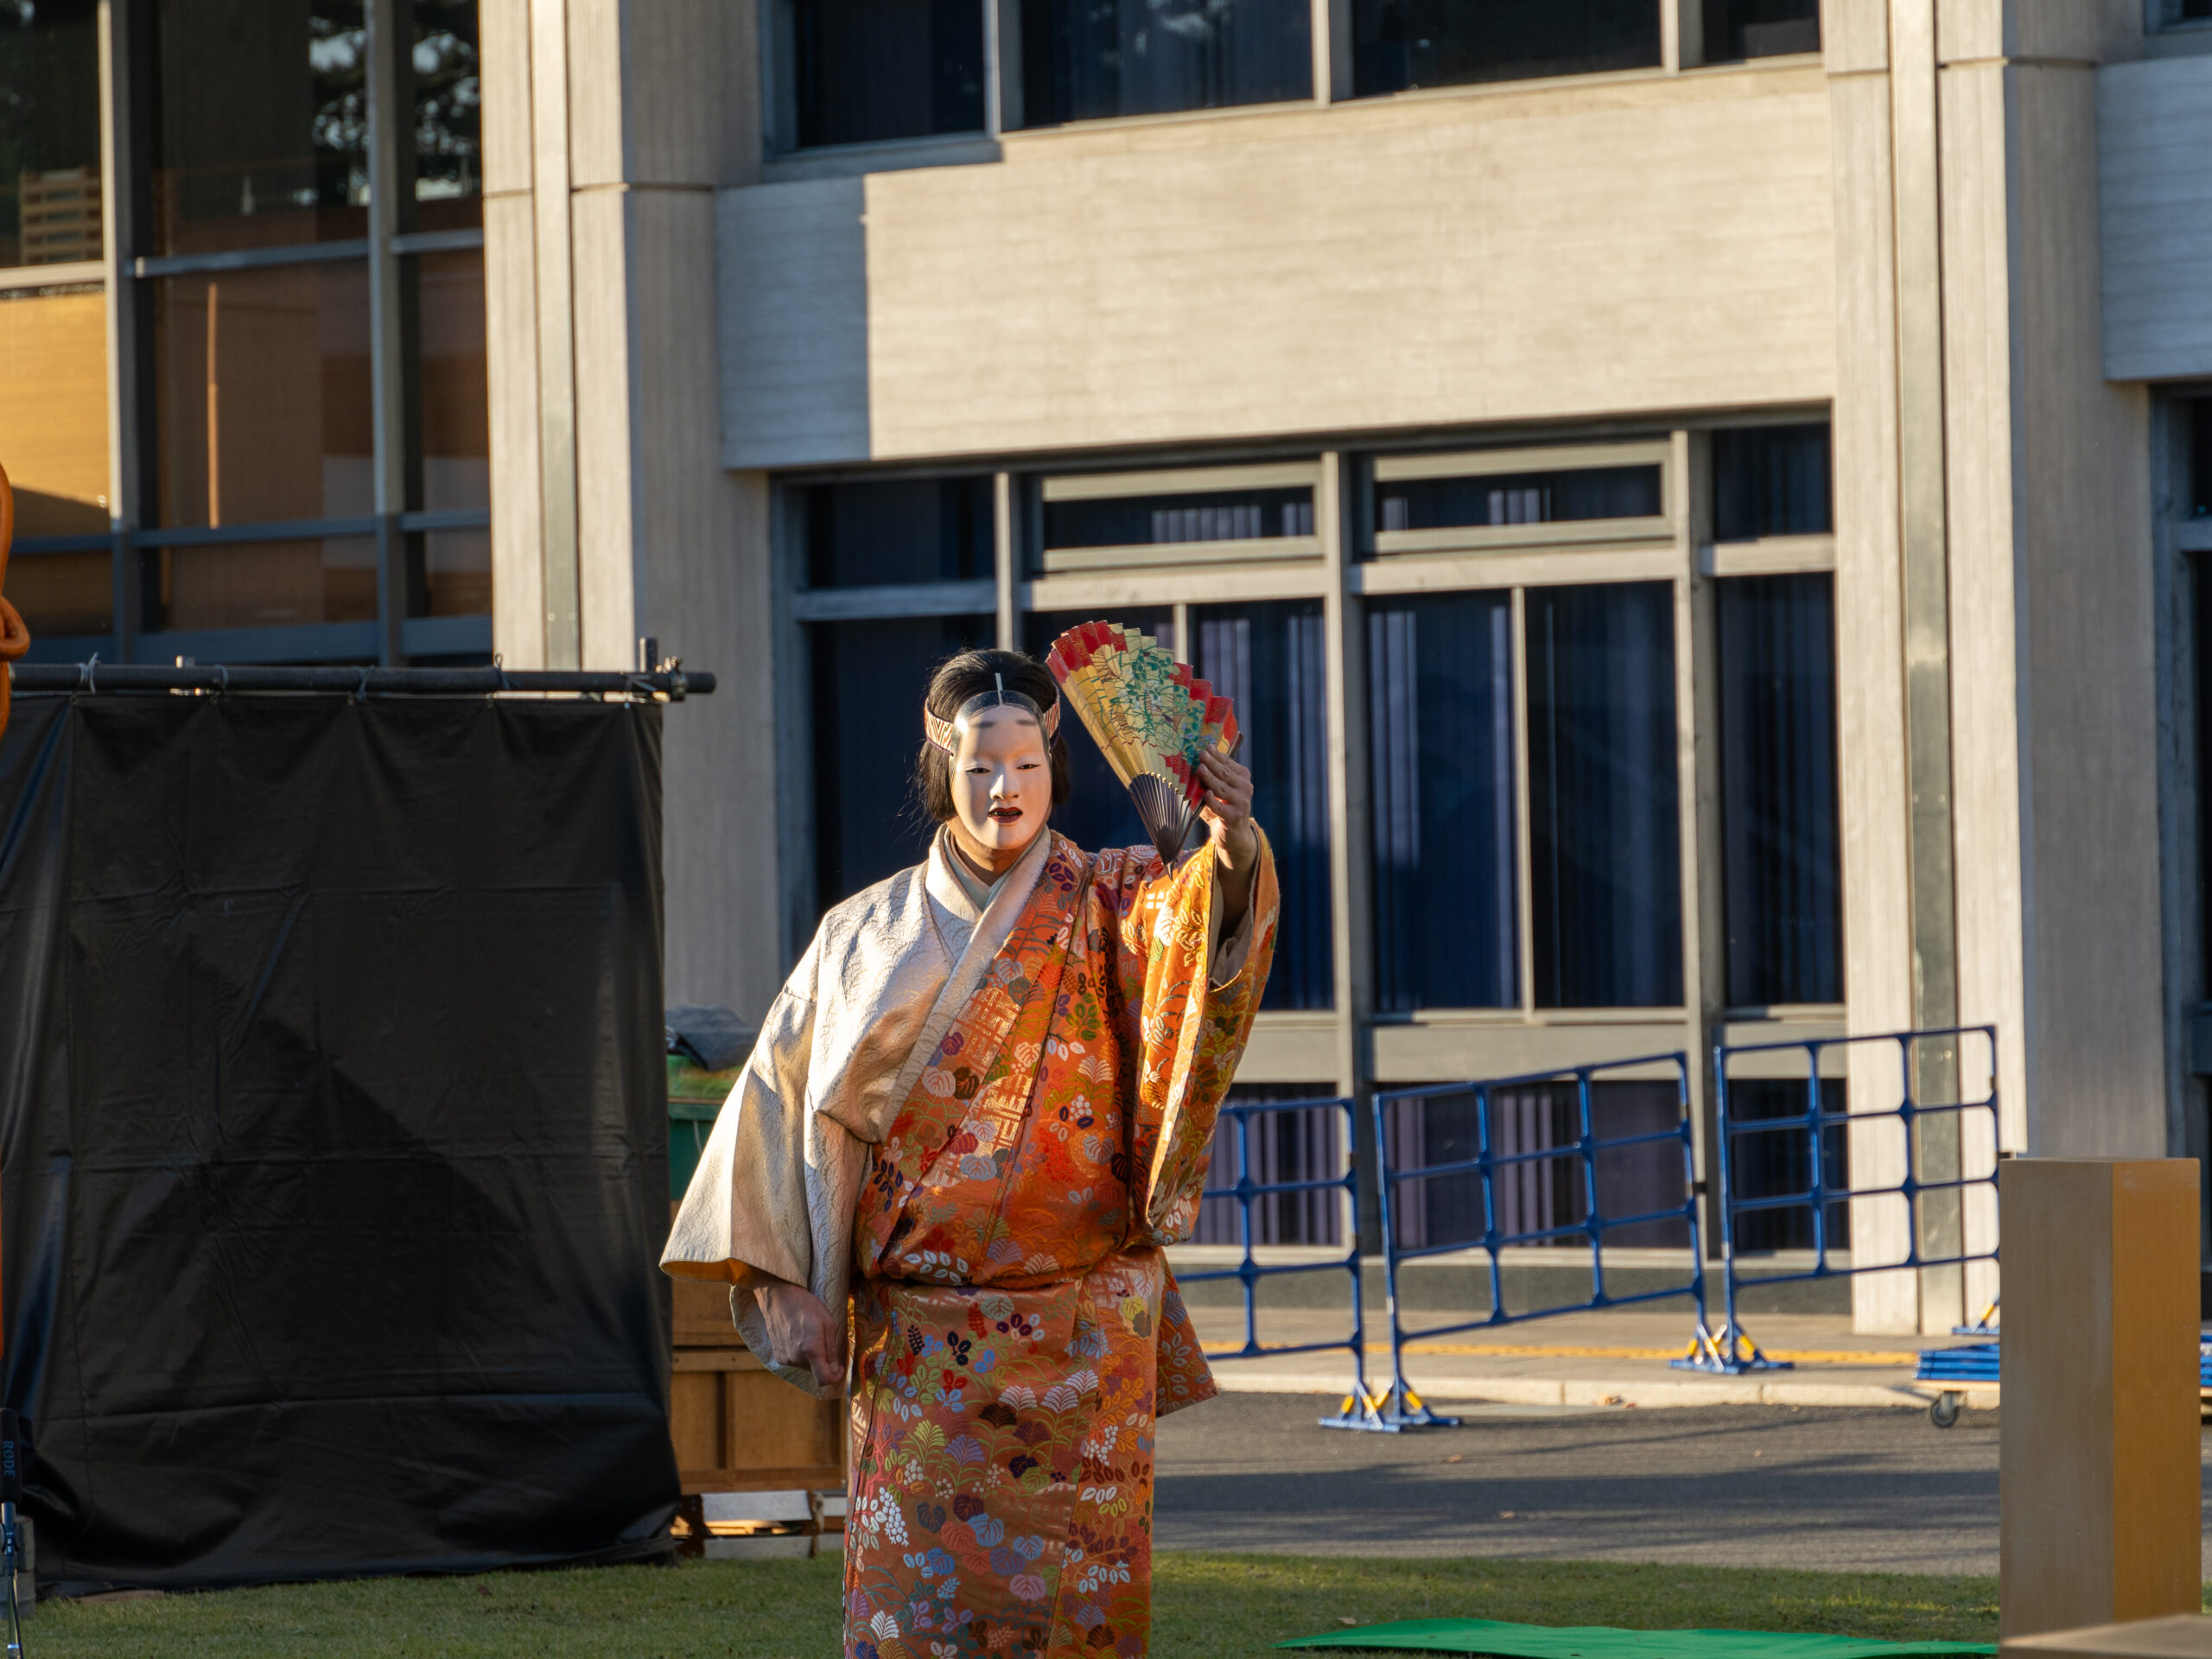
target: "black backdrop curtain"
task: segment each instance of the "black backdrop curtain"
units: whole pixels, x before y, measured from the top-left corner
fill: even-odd
[[[0,752],[0,1172],[4,1177],[5,1401],[26,1417],[41,1582],[65,1593],[621,1558],[664,1551],[677,1488],[667,1423],[669,1296],[655,1263],[665,1227],[658,711],[589,702],[158,696],[21,697]]]

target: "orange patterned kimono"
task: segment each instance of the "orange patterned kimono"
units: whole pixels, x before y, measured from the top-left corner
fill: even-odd
[[[1171,874],[1144,848],[1089,854],[1057,837],[1040,880],[980,986],[945,1033],[877,1153],[856,1210],[852,1504],[847,1537],[848,1650],[858,1659],[981,1655],[1143,1654],[1149,1638],[1153,1425],[1156,1415],[1210,1397],[1215,1390],[1160,1249],[1192,1231],[1217,1111],[1246,1040],[1269,962],[1276,902],[1271,863],[1264,859],[1254,895],[1255,938],[1245,967],[1227,987],[1208,987],[1211,857],[1190,857]]]
[[[779,1376],[820,1394],[810,1373],[774,1364],[750,1287],[766,1277],[811,1287],[830,1308],[850,1307],[852,1448],[845,1594],[848,1659],[1143,1654],[1149,1640],[1153,1422],[1215,1392],[1161,1249],[1193,1230],[1217,1111],[1246,1041],[1270,963],[1279,899],[1264,837],[1249,915],[1220,941],[1214,861],[1202,852],[1170,869],[1147,847],[1090,854],[1047,830],[979,912],[962,895],[942,839],[929,861],[834,907],[777,1003],[704,1151],[663,1259],[670,1273],[729,1281],[740,1333]]]

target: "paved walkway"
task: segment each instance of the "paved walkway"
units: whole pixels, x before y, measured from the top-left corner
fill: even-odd
[[[1672,1370],[1669,1361],[1687,1352],[1693,1318],[1683,1309],[1579,1313],[1409,1342],[1406,1359],[1408,1379],[1423,1397],[1438,1402],[1475,1400],[1524,1404],[1671,1406],[1754,1404],[1925,1408],[1926,1396],[1910,1389],[1918,1349],[1973,1341],[1966,1338],[1859,1334],[1840,1316],[1773,1314],[1745,1319],[1745,1327],[1770,1357],[1793,1360],[1793,1369],[1730,1377]],[[1351,1382],[1349,1350],[1217,1362],[1214,1374],[1225,1392],[1344,1394]],[[1287,1308],[1263,1312],[1259,1337],[1268,1345],[1344,1340],[1349,1334],[1349,1315],[1340,1311]],[[1195,1307],[1192,1316],[1208,1350],[1235,1349],[1244,1342],[1242,1313],[1233,1307]],[[1387,1326],[1378,1310],[1368,1330],[1367,1377],[1375,1389],[1387,1385],[1391,1372]],[[1479,1314],[1425,1312],[1410,1317],[1421,1329],[1449,1325]],[[1994,1405],[1995,1389],[1968,1391],[1969,1408]]]
[[[1876,1409],[1735,1407],[1656,1411],[1596,1408],[1474,1406],[1464,1427],[1392,1435],[1325,1431],[1316,1427],[1316,1399],[1236,1395],[1164,1418],[1159,1427],[1156,1535],[1162,1548],[1331,1554],[1613,1560],[1993,1575],[1998,1572],[1998,1415],[1972,1413],[1945,1431],[1922,1414]]]

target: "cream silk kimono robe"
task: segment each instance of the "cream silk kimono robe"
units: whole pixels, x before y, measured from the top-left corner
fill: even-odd
[[[1248,1035],[1272,953],[1278,899],[1264,836],[1249,910],[1232,936],[1220,939],[1213,859],[1203,852],[1167,868],[1148,848],[1089,854],[1047,830],[976,911],[942,835],[927,861],[834,907],[775,1004],[682,1205],[662,1265],[673,1274],[730,1281],[738,1330],[766,1363],[767,1335],[748,1287],[764,1275],[810,1287],[832,1311],[849,1309],[853,1342],[851,1506],[847,1534],[846,1649],[853,1659],[1144,1652],[1148,1640],[1153,1420],[1215,1391],[1160,1249],[1193,1230],[1216,1112]],[[819,1395],[810,1372],[771,1365],[779,1376]]]

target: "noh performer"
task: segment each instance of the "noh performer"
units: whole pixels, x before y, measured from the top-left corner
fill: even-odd
[[[1251,774],[1222,752],[1188,769],[1206,838],[1172,861],[1151,847],[1087,852],[1047,825],[1070,785],[1054,675],[1029,656],[996,650],[963,652],[939,667],[926,690],[918,784],[938,830],[925,860],[831,908],[776,1002],[706,1147],[662,1261],[670,1274],[730,1282],[738,1330],[771,1370],[817,1396],[850,1389],[850,1476],[843,1591],[848,1659],[1142,1655],[1148,1645],[1154,1420],[1216,1392],[1161,1249],[1193,1231],[1217,1112],[1246,1041],[1270,963],[1279,903],[1268,844],[1250,817]]]

